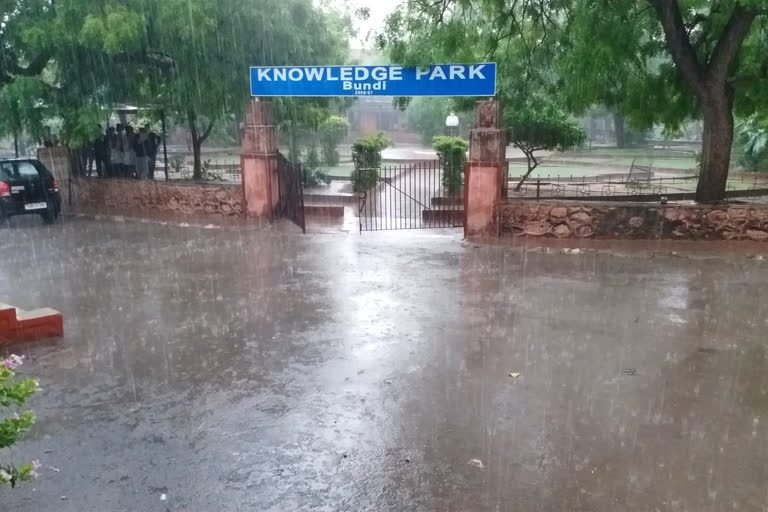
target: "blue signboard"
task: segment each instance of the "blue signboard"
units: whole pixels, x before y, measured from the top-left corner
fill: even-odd
[[[420,68],[384,65],[380,66],[311,66],[251,67],[251,95],[256,96],[304,96],[308,97],[329,96],[494,96],[496,91],[496,63],[480,63],[476,64],[446,64]]]

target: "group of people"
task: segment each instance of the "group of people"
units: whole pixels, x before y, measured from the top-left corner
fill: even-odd
[[[98,177],[153,179],[158,149],[162,139],[150,129],[149,125],[141,126],[137,134],[133,126],[118,124],[114,127],[108,127],[106,133],[101,135],[92,142],[87,149],[88,154],[86,174],[90,176],[94,162]]]

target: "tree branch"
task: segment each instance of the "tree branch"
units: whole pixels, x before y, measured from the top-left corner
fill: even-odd
[[[689,37],[691,33],[698,25],[700,23],[708,20],[710,16],[700,13],[696,13],[693,17],[690,22],[686,26],[686,31]]]
[[[527,172],[521,178],[514,188],[515,193],[520,191],[525,180],[529,177],[539,164],[539,163],[534,154],[535,148],[531,147],[526,147],[523,143],[519,142],[513,142],[525,155],[527,159]]]
[[[8,84],[13,82],[16,76],[22,76],[29,77],[39,75],[47,65],[51,58],[51,54],[48,52],[44,52],[31,61],[27,67],[20,67],[14,56],[11,62],[5,62],[7,69],[0,76],[0,85]]]
[[[708,73],[714,78],[724,80],[726,77],[731,64],[738,52],[757,14],[755,11],[748,10],[737,3],[720,37],[708,63]]]
[[[702,79],[704,72],[699,62],[695,51],[691,44],[678,4],[677,0],[648,0],[655,10],[660,21],[665,35],[667,47],[677,68],[680,72],[688,86],[700,97],[704,95],[705,90]]]
[[[197,141],[198,132],[196,124],[196,119],[197,117],[195,113],[192,109],[188,109],[187,114],[187,118],[189,127],[193,142]]]
[[[210,120],[208,126],[200,137],[199,141],[201,145],[209,136],[211,132],[215,122],[214,120]]]

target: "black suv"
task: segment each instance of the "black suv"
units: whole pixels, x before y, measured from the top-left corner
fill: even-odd
[[[61,201],[57,184],[52,174],[42,163],[35,159],[12,159],[8,160],[0,160],[0,219],[6,219],[12,216],[26,214],[40,214],[46,223],[53,223],[60,213]]]

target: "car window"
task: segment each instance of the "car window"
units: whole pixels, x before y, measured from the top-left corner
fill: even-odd
[[[0,179],[11,179],[14,177],[13,164],[10,162],[0,162]]]
[[[16,166],[17,170],[18,176],[24,178],[39,178],[40,174],[37,169],[32,163],[28,162],[17,162]]]

